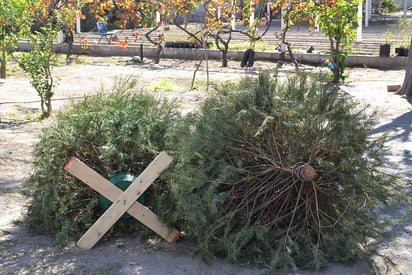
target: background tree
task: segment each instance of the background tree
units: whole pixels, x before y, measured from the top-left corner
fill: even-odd
[[[232,34],[236,32],[246,36],[250,42],[250,48],[253,49],[257,41],[261,41],[270,28],[272,20],[272,16],[276,11],[274,3],[270,5],[270,10],[274,11],[273,13],[267,10],[267,4],[272,2],[266,1],[239,1],[231,0],[227,1],[223,0],[210,0],[203,3],[206,12],[205,25],[208,29],[207,34],[214,39],[215,45],[222,54],[222,67],[227,67],[227,54],[229,49],[229,45],[232,38]],[[240,28],[236,29],[236,23],[240,23]]]
[[[160,64],[160,57],[163,49],[164,35],[164,27],[166,16],[168,15],[167,0],[165,4],[161,3],[157,3],[153,6],[151,8],[150,16],[146,17],[152,19],[148,22],[152,25],[155,23],[154,27],[152,28],[144,34],[145,38],[150,42],[156,47],[156,54],[154,62],[156,64]],[[151,37],[153,33],[157,33],[155,37]]]
[[[216,46],[222,55],[222,67],[227,67],[228,64],[227,59],[227,54],[229,49],[229,45],[232,38],[232,32],[236,18],[236,15],[241,11],[237,5],[237,1],[227,1],[211,0],[209,1],[205,1],[203,5],[206,12],[205,19],[205,23],[207,27],[208,25],[210,35],[214,40]]]
[[[64,33],[65,37],[64,41],[68,44],[67,58],[68,60],[72,53],[76,23],[76,18],[83,18],[82,9],[92,1],[90,0],[37,0],[31,1],[32,5],[31,11],[32,21],[32,31],[39,31],[40,28],[45,26],[51,24],[53,31],[61,31]]]
[[[73,38],[73,30],[75,26],[75,20],[81,6],[82,1],[78,1],[75,6],[71,1],[59,0],[61,1],[38,0],[36,1],[31,1],[27,10],[28,14],[25,23],[31,32],[26,32],[31,46],[31,52],[13,56],[25,72],[29,74],[31,79],[31,83],[36,90],[41,99],[41,109],[45,117],[51,116],[53,110],[51,100],[54,94],[53,90],[55,83],[52,73],[52,64],[55,60],[54,51],[54,44],[57,39],[57,32],[66,28]]]
[[[157,52],[154,63],[158,65],[163,48],[164,36],[164,27],[165,23],[170,16],[172,1],[164,1],[166,0],[156,1],[145,0],[141,1],[119,0],[115,2],[107,1],[94,2],[91,6],[92,10],[100,21],[108,21],[109,18],[116,26],[122,29],[130,27],[131,28],[140,28],[144,31],[135,31],[132,38],[136,40],[141,36],[143,36],[157,48]],[[127,47],[129,38],[127,36],[124,41],[119,41],[118,46]],[[152,33],[156,33],[155,37]]]
[[[30,52],[21,54],[16,58],[24,71],[30,75],[32,85],[36,90],[41,99],[41,109],[45,117],[52,115],[52,104],[51,100],[54,94],[53,89],[55,83],[53,77],[51,68],[54,57],[54,47],[53,45],[57,37],[57,31],[50,24],[40,28],[40,31],[37,31],[29,35],[29,41],[32,47]]]
[[[321,31],[329,38],[330,46],[330,55],[329,66],[333,74],[333,82],[337,83],[341,80],[345,79],[344,71],[346,67],[344,62],[351,51],[351,46],[356,35],[356,28],[358,20],[358,16],[357,15],[359,0],[323,0],[317,1],[309,0],[311,1],[299,3],[299,9],[308,15],[308,20],[311,22],[312,26],[318,25]]]
[[[28,26],[27,22],[30,22],[28,18],[29,14],[29,0],[11,0],[9,1],[1,1],[0,4],[0,78],[6,78],[7,70],[7,58],[8,54],[12,53],[17,47],[18,42],[21,37],[25,34],[28,29],[29,24]]]
[[[171,16],[171,22],[175,25],[182,31],[188,35],[191,40],[200,44],[204,42],[202,38],[201,32],[207,32],[208,30],[206,25],[201,26],[195,29],[191,29],[189,25],[189,17],[194,11],[198,9],[199,5],[197,1],[191,0],[184,1],[179,0],[175,1],[172,1],[170,7],[172,11]],[[205,39],[208,36],[204,36]]]
[[[191,42],[201,45],[208,45],[208,40],[211,36],[215,41],[218,48],[222,53],[222,65],[227,67],[227,54],[233,29],[227,23],[232,22],[240,11],[239,6],[242,4],[241,22],[244,26],[242,30],[235,30],[245,35],[250,39],[252,49],[257,41],[261,40],[270,28],[271,17],[266,12],[267,1],[208,0],[203,3],[206,15],[204,24],[195,25],[189,23],[189,18],[199,7],[199,2],[191,0],[187,1],[176,0],[172,1],[157,1],[155,2],[147,0],[139,1],[123,0],[119,0],[115,2],[109,1],[102,1],[91,3],[91,11],[96,13],[96,17],[100,20],[106,21],[110,20],[117,26],[121,28],[132,27],[142,28],[146,30],[143,34],[137,30],[133,35],[136,39],[142,35],[157,48],[155,63],[159,63],[160,57],[165,39],[165,32],[164,27],[166,23],[170,22],[186,34]],[[120,42],[121,46],[127,46],[129,38],[125,38],[125,41]],[[259,26],[265,26],[263,32],[260,32]],[[251,14],[256,15],[253,18],[251,23]]]
[[[281,44],[280,46],[281,48],[280,58],[284,60],[285,58],[285,53],[288,52],[291,60],[297,71],[299,65],[296,59],[295,59],[293,51],[290,43],[286,39],[287,32],[289,32],[291,27],[295,24],[300,23],[307,21],[306,15],[302,10],[299,3],[303,1],[293,1],[293,3],[289,0],[276,1],[276,8],[281,10],[281,14],[283,22],[283,26],[284,26],[281,30],[280,38]]]
[[[240,33],[244,35],[249,39],[250,45],[250,49],[254,49],[257,41],[263,41],[264,37],[270,29],[271,24],[272,20],[272,16],[266,12],[267,3],[272,3],[269,1],[249,0],[251,1],[242,1],[242,7],[241,24],[246,29],[233,30],[231,31]],[[271,5],[272,9],[274,9],[275,5]]]
[[[397,93],[401,95],[403,95],[407,97],[412,97],[412,53],[412,37],[411,39],[408,56],[407,65],[405,74],[405,78],[403,84],[401,88]]]
[[[196,11],[199,7],[199,2],[191,0],[185,1],[178,0],[171,2],[171,22],[179,29],[188,35],[188,39],[192,42],[196,44],[202,45],[204,52],[204,56],[199,56],[200,60],[194,72],[192,82],[192,89],[194,86],[196,74],[201,65],[204,59],[206,63],[207,90],[209,86],[208,54],[207,52],[209,33],[211,30],[205,22],[205,24],[189,25],[189,16]]]
[[[81,12],[82,8],[88,1],[78,1],[75,5],[70,2],[72,1],[62,0],[55,6],[55,10],[53,13],[58,21],[58,26],[56,26],[57,30],[62,31],[66,36],[65,41],[68,45],[68,49],[66,57],[68,61],[73,51],[74,36],[76,24],[77,17],[84,18]]]

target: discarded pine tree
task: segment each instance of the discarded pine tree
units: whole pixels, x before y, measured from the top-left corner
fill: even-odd
[[[359,256],[368,254],[368,241],[379,236],[383,228],[376,218],[375,211],[381,204],[400,198],[402,190],[394,178],[382,172],[382,140],[372,140],[368,138],[373,122],[346,94],[320,79],[302,73],[283,82],[275,75],[267,72],[260,74],[258,78],[245,78],[240,81],[222,86],[203,103],[199,111],[186,118],[186,125],[180,129],[181,145],[171,189],[176,197],[176,209],[163,212],[170,218],[180,219],[176,213],[183,214],[185,226],[179,225],[189,237],[193,237],[200,243],[197,252],[207,258],[222,255],[235,262],[251,263],[273,268],[292,267],[319,268],[327,261],[346,263]]]
[[[54,235],[60,244],[77,239],[92,225],[103,212],[97,192],[62,169],[72,156],[76,156],[104,177],[108,178],[119,173],[128,172],[139,175],[161,150],[171,151],[169,134],[177,122],[177,104],[172,101],[160,100],[149,94],[141,92],[136,80],[128,79],[119,79],[110,93],[101,92],[96,97],[86,97],[82,100],[67,107],[56,114],[56,118],[49,127],[45,128],[40,141],[36,146],[34,152],[34,169],[25,181],[25,186],[33,198],[29,206],[26,221],[31,231]],[[145,205],[155,211],[158,200],[168,196],[168,186],[164,180],[158,179],[145,193]],[[126,219],[118,222],[110,232],[152,233],[135,219]]]

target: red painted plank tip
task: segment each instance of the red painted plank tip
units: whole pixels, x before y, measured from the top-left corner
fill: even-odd
[[[171,244],[177,243],[176,242],[182,235],[181,231],[180,233],[179,231],[174,238],[170,243]]]
[[[64,167],[64,170],[67,171],[68,171],[70,165],[72,161],[73,161],[77,158],[73,156],[67,163]]]

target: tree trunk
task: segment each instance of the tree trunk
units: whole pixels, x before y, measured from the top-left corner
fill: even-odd
[[[412,39],[411,39],[408,57],[405,75],[404,81],[402,86],[401,89],[397,91],[397,94],[403,95],[407,97],[412,97],[412,53],[411,55],[412,47]]]
[[[285,49],[281,49],[280,58],[278,59],[283,60],[285,60],[285,53],[288,52],[290,57],[291,61],[295,66],[296,71],[298,71],[299,67],[299,65],[294,56],[290,43],[286,42],[286,34],[290,29],[290,22],[287,15],[287,17],[284,20],[285,27],[281,30],[281,45],[286,45],[286,51]],[[286,13],[288,16],[291,11],[291,8],[290,8],[286,10]]]
[[[0,46],[1,51],[0,64],[0,78],[5,79],[6,77],[6,71],[7,65],[6,67],[7,61],[6,51],[5,48],[1,47]]]
[[[201,59],[199,63],[197,65],[195,71],[194,71],[191,85],[191,89],[194,89],[195,82],[196,76],[196,74],[200,67],[202,63],[203,59]]]
[[[224,41],[219,32],[217,34],[215,37],[215,42],[216,46],[221,53],[222,55],[222,67],[228,67],[228,56],[229,44],[231,40],[232,31],[229,31],[229,38],[228,37],[227,41]]]
[[[154,62],[154,64],[158,64],[160,63],[160,59],[162,50],[162,45],[159,43],[157,46],[156,50],[156,54]],[[141,57],[141,60],[143,60],[143,57]]]
[[[292,62],[295,66],[296,71],[300,70],[299,69],[299,65],[297,61],[294,56],[290,43],[287,43],[287,46],[288,52]]]
[[[333,75],[333,79],[332,82],[335,83],[339,83],[340,79],[340,75],[339,62],[337,59],[338,58],[332,57],[333,63],[332,61],[333,66],[332,71]]]
[[[66,60],[69,61],[70,59],[71,54],[72,56],[73,50],[74,38],[74,34],[72,30],[69,30],[67,34],[66,33],[66,38],[65,38],[68,45],[68,50],[66,54]]]
[[[155,27],[146,33],[145,34],[146,39],[156,47],[156,54],[154,62],[155,64],[159,64],[160,62],[161,55],[163,48],[161,42],[162,44],[163,36],[163,29],[157,36],[158,41],[153,40],[150,36],[151,33],[158,30],[160,26],[163,26],[163,23],[159,23],[161,22],[157,23]],[[141,60],[143,63],[143,56],[141,56]]]
[[[339,58],[338,46],[338,42],[335,42],[333,38],[330,36],[329,35],[330,49],[330,56],[331,64],[329,67],[331,70],[333,74],[333,78],[332,82],[335,83],[339,83],[340,77]]]
[[[45,102],[45,103],[47,107],[47,113],[44,115],[47,117],[51,117],[53,114],[52,104],[51,97],[49,100],[48,98]]]
[[[226,48],[223,52],[222,50],[222,67],[228,67],[227,54],[227,53],[228,52]]]
[[[41,103],[40,101],[41,109],[43,116],[47,113],[45,109],[45,101],[42,97],[41,99]]]
[[[377,6],[375,10],[376,14],[382,15],[380,14],[382,14],[383,0],[378,0],[377,2]]]

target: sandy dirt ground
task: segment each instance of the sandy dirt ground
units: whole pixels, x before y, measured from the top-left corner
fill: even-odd
[[[55,244],[52,237],[33,235],[29,233],[22,221],[29,201],[22,193],[21,182],[31,168],[33,146],[38,142],[42,127],[47,127],[47,121],[18,124],[9,122],[15,122],[31,113],[39,111],[38,97],[27,78],[19,72],[0,82],[0,274],[261,274],[264,270],[233,265],[218,259],[207,264],[192,255],[191,249],[193,245],[190,241],[183,238],[173,245],[157,240],[142,241],[135,236],[121,236],[101,241],[91,250],[82,250],[73,244],[63,247]],[[203,88],[206,82],[206,75],[204,66],[196,75],[198,90],[190,90],[191,81],[196,64],[192,61],[162,60],[161,64],[127,65],[127,58],[88,58],[84,60],[80,58],[68,66],[59,66],[54,69],[54,75],[59,79],[53,108],[58,109],[68,102],[67,98],[93,94],[103,87],[109,90],[116,79],[127,77],[137,78],[141,85],[159,90],[163,96],[181,98],[182,113],[191,111],[207,94]],[[404,77],[404,70],[383,71],[365,68],[349,69],[350,78],[341,88],[349,93],[363,106],[368,106],[368,112],[377,111],[376,126],[372,136],[377,136],[389,131],[389,136],[386,146],[390,151],[384,156],[395,163],[387,171],[399,174],[408,179],[412,180],[412,106],[410,101],[387,91],[387,85],[401,84]],[[412,210],[412,199],[409,199],[408,206],[392,206],[381,218],[397,222],[391,230],[394,235],[379,245],[378,251],[388,257],[398,266],[387,274],[412,274]],[[256,61],[254,68],[249,70],[239,69],[239,62],[229,62],[229,68],[220,68],[218,62],[210,61],[209,77],[212,84],[249,75],[256,76],[260,69],[273,69],[277,63]],[[351,266],[330,265],[320,273],[304,271],[276,271],[277,274],[374,274],[363,261],[359,261]],[[293,67],[285,65],[279,70],[285,76],[293,71]],[[321,69],[303,65],[302,69],[316,71]],[[412,189],[410,184],[406,187],[410,197]],[[170,92],[168,86],[173,86]]]

